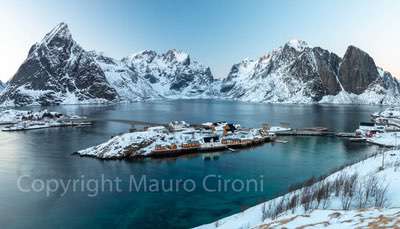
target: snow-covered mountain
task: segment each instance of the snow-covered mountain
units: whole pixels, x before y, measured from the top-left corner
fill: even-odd
[[[256,60],[244,60],[232,67],[228,76],[222,80],[214,79],[210,69],[194,60],[187,54],[173,49],[161,54],[148,50],[117,60],[94,51],[86,51],[74,40],[66,24],[61,22],[39,42],[32,46],[26,59],[0,95],[0,105],[9,106],[98,103],[127,101],[128,102],[155,99],[206,98],[220,98],[256,102],[287,103],[350,103],[373,104],[400,104],[400,83],[390,73],[378,68],[368,54],[353,46],[350,46],[342,59],[333,53],[318,47],[311,47],[305,41],[293,40]]]
[[[305,41],[291,40],[282,47],[278,48],[256,60],[245,60],[233,66],[227,78],[223,80],[221,88],[222,95],[227,98],[245,101],[280,103],[349,103],[372,104],[387,104],[400,103],[400,85],[396,78],[376,66],[373,59],[365,52],[353,46],[349,46],[343,58],[339,57],[335,54],[321,48],[309,46]]]
[[[115,89],[122,100],[131,101],[159,98],[168,98],[172,99],[181,98],[200,98],[209,97],[215,95],[218,89],[213,87],[215,81],[209,67],[206,67],[196,61],[191,60],[188,54],[172,49],[162,54],[158,54],[154,51],[148,50],[133,54],[120,60],[116,60],[100,55],[95,55],[95,59],[98,65],[102,68],[109,83]]]
[[[210,69],[191,59],[189,55],[175,50],[170,50],[163,54],[158,54],[153,51],[146,51],[118,60],[103,55],[93,51],[86,51],[73,39],[66,23],[60,23],[39,42],[33,45],[30,50],[28,56],[9,83],[9,85],[0,97],[0,103],[4,106],[67,104],[97,103],[127,101],[134,101],[147,99],[170,98],[191,98],[208,97],[214,94],[213,84],[214,80]]]

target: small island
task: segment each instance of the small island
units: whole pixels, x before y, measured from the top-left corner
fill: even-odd
[[[35,112],[30,110],[15,110],[11,109],[0,112],[0,125],[4,125],[6,126],[0,130],[5,131],[22,131],[39,129],[59,127],[83,126],[92,125],[85,117],[81,117],[76,115],[66,115],[61,113],[55,112],[50,112],[47,110],[43,110]]]
[[[83,156],[89,156],[104,159],[137,159],[149,157],[155,158],[160,157],[170,157],[193,153],[210,152],[214,151],[231,150],[259,145],[271,141],[275,139],[275,134],[269,132],[264,128],[244,128],[237,124],[233,124],[225,122],[205,123],[198,125],[191,125],[183,121],[175,121],[163,126],[156,126],[145,128],[144,130],[127,133],[114,137],[105,143],[76,152],[76,154]]]

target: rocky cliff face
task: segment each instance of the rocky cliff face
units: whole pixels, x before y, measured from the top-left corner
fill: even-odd
[[[360,94],[364,92],[368,87],[372,83],[379,78],[379,74],[376,66],[374,61],[368,54],[357,48],[353,46],[349,46],[345,54],[340,66],[339,73],[339,79],[342,84],[344,89],[348,92],[356,94]]]
[[[221,93],[228,98],[246,101],[280,103],[344,103],[381,104],[400,103],[399,95],[399,82],[389,73],[377,68],[372,58],[365,52],[353,46],[349,46],[343,59],[328,51],[318,47],[312,47],[303,41],[291,40],[283,46],[261,57],[257,60],[245,60],[233,66],[227,78],[222,81]]]
[[[158,54],[153,51],[147,51],[119,60],[114,59],[92,51],[86,51],[73,39],[66,23],[61,23],[45,36],[42,41],[34,44],[30,50],[27,58],[10,81],[9,86],[0,97],[0,104],[12,106],[66,104],[97,103],[125,101],[134,101],[147,99],[193,97],[200,97],[209,96],[213,94],[209,86],[214,82],[210,69],[190,59],[189,55],[172,49],[164,54]]]

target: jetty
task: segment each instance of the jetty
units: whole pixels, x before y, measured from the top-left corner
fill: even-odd
[[[326,128],[320,127],[317,127],[313,128],[307,128],[293,129],[285,131],[281,131],[274,133],[278,136],[321,136],[338,137],[353,138],[358,137],[354,134],[356,133],[346,132],[339,132],[331,131]]]
[[[9,109],[0,112],[0,125],[6,125],[2,130],[7,132],[16,131],[21,131],[43,129],[47,128],[64,127],[81,127],[85,126],[92,125],[92,122],[88,121],[85,117],[81,117],[76,115],[71,116],[56,112],[51,112],[47,110],[43,110],[35,112],[30,110],[18,110]]]
[[[51,128],[70,127],[81,127],[88,126],[92,125],[92,122],[76,122],[71,121],[67,122],[63,121],[59,121],[55,122],[22,122],[8,126],[7,126],[0,130],[6,132],[21,131],[34,130]]]

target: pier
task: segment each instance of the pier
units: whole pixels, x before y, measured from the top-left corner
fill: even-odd
[[[337,137],[354,138],[356,137],[355,133],[347,132],[340,132],[330,131],[326,129],[316,128],[304,128],[302,129],[291,129],[293,130],[274,132],[278,136],[320,136]]]

